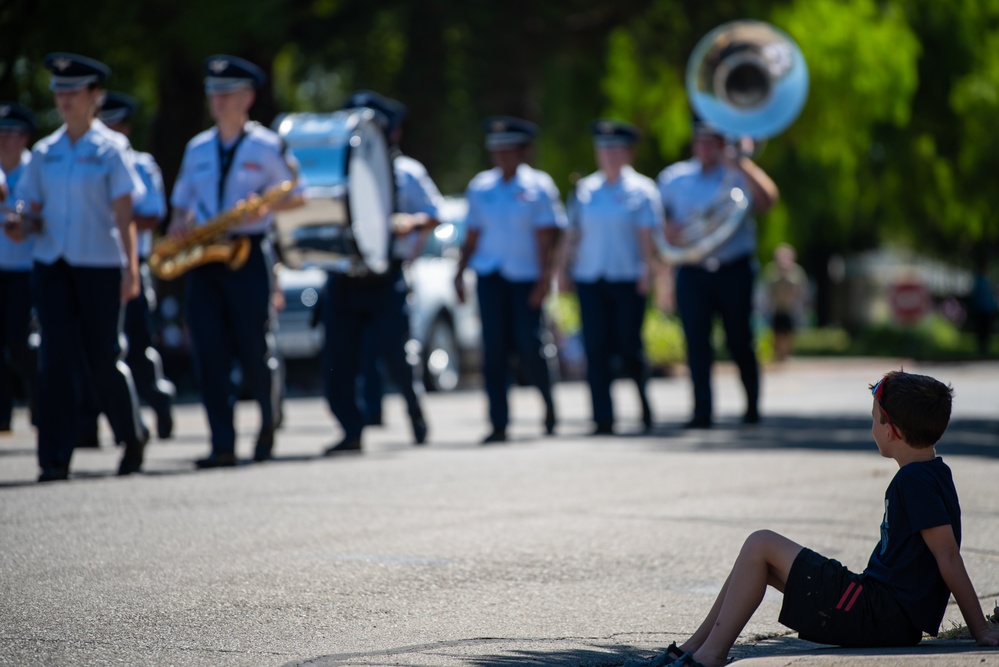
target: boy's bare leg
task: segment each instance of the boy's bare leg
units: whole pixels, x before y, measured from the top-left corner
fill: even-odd
[[[701,647],[708,636],[716,621],[727,592],[731,578],[731,574],[726,579],[711,608],[706,616],[700,625],[687,641],[677,647],[684,652],[694,652]]]
[[[705,619],[692,636],[680,648],[684,651],[693,651],[695,660],[709,667],[726,665],[729,650],[761,602],[768,584],[783,592],[791,566],[803,547],[796,543],[774,532],[765,530],[753,533],[745,542],[728,578]]]

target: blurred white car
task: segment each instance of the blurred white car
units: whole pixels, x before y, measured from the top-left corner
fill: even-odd
[[[421,255],[406,267],[406,275],[410,285],[410,326],[412,338],[420,352],[424,384],[431,391],[449,391],[458,387],[463,374],[477,368],[480,361],[481,330],[473,271],[465,272],[466,302],[458,303],[453,284],[461,244],[464,240],[467,203],[462,197],[446,197],[441,208],[441,223],[428,239]],[[285,268],[278,273],[278,285],[284,294],[285,306],[278,319],[275,336],[278,351],[286,359],[311,359],[321,354],[324,340],[323,325],[318,313],[327,273],[320,269],[297,270]]]

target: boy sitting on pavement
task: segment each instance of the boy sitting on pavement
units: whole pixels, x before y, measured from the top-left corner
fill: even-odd
[[[678,647],[675,643],[652,663],[681,667],[717,667],[726,664],[728,652],[762,600],[768,584],[785,594],[779,622],[797,631],[802,640],[848,647],[910,646],[919,643],[923,632],[936,636],[950,595],[954,597],[974,638],[980,646],[999,646],[999,628],[989,627],[959,551],[961,536],[960,506],[950,470],[934,450],[949,422],[953,389],[930,377],[892,370],[873,386],[872,434],[881,456],[895,460],[900,468],[887,488],[881,537],[863,574],[852,573],[837,561],[826,558],[772,531],[755,531],[745,542],[728,578],[704,621],[687,641]]]

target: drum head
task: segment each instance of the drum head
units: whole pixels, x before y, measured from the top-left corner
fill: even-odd
[[[350,224],[362,261],[369,271],[380,274],[386,272],[389,266],[390,233],[390,221],[394,208],[394,184],[392,165],[387,141],[371,110],[365,109],[360,111],[356,127],[350,140],[347,164],[348,170],[347,195]]]
[[[321,114],[290,114],[278,119],[274,127],[298,161],[306,202],[303,207],[278,212],[276,219],[277,237],[282,259],[287,266],[295,269],[314,267],[352,275],[379,274],[386,272],[389,266],[390,222],[394,206],[394,178],[387,142],[370,109],[351,109]]]

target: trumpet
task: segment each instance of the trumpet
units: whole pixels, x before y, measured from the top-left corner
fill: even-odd
[[[243,201],[201,225],[195,227],[180,238],[163,237],[154,244],[148,262],[149,267],[158,278],[165,280],[173,280],[194,268],[209,263],[222,262],[232,270],[240,269],[249,257],[250,249],[250,239],[245,237],[229,237],[228,233],[247,218],[265,207],[281,201],[294,189],[296,182],[289,179],[268,190],[252,201]]]

